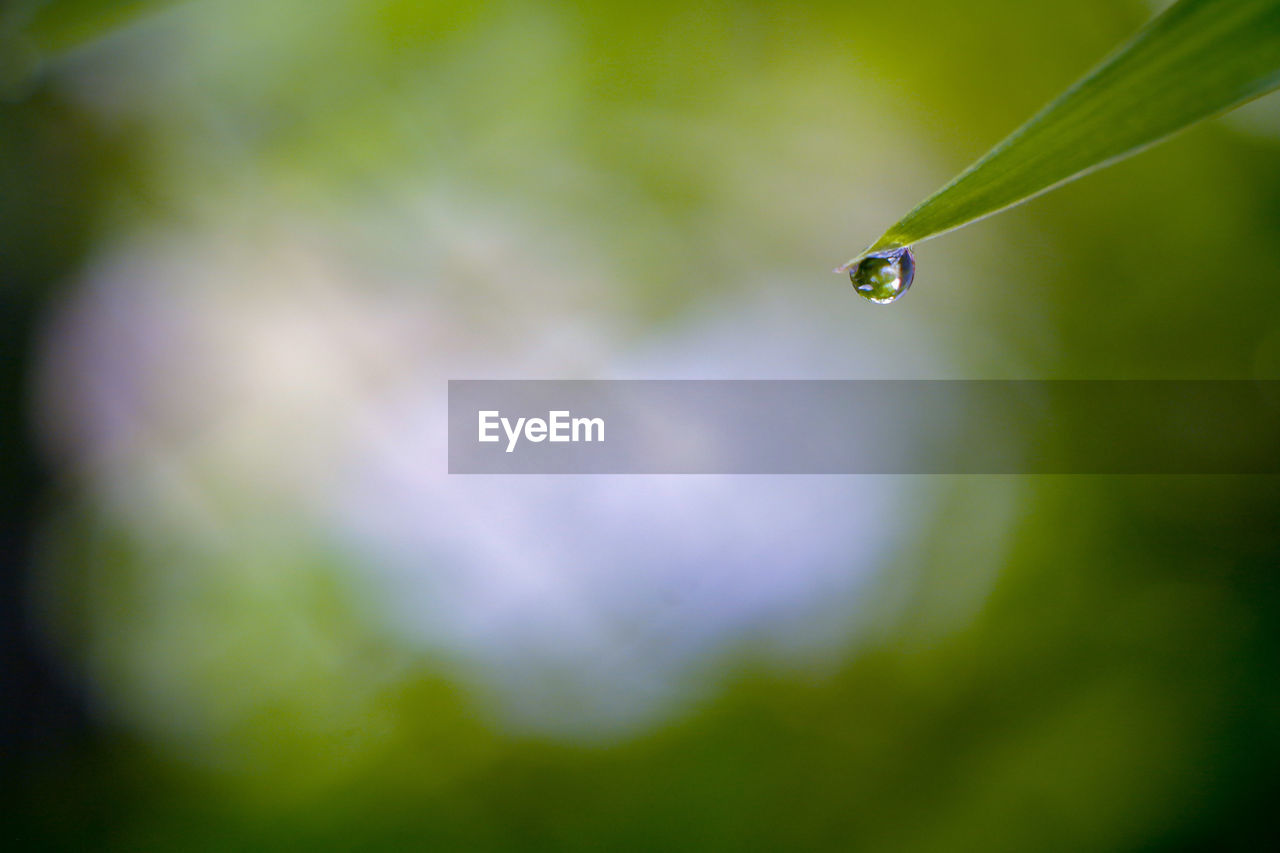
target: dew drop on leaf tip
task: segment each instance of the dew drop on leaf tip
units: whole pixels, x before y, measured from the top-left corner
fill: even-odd
[[[848,270],[853,287],[859,295],[876,304],[889,304],[900,298],[911,287],[915,272],[915,259],[908,246],[867,254]]]

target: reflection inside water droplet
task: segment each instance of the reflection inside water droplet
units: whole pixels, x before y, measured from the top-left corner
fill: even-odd
[[[901,297],[911,286],[915,272],[915,259],[909,248],[903,247],[867,255],[849,270],[850,279],[856,291],[871,302],[879,304],[889,304]]]

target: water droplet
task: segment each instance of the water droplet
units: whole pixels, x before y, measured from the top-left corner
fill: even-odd
[[[856,291],[869,301],[879,304],[889,304],[901,297],[911,286],[915,272],[915,259],[909,248],[903,247],[867,255],[849,270],[850,279]]]

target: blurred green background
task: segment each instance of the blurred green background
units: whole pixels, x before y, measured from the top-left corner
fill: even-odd
[[[1280,483],[1269,477],[448,478],[443,469],[447,378],[1280,378],[1280,105],[1270,97],[1022,207],[920,246],[914,291],[891,308],[870,307],[829,271],[1135,31],[1161,4],[1122,1],[664,2],[645,3],[193,0],[175,4],[54,0],[5,6],[0,141],[0,447],[3,836],[21,847],[83,849],[406,849],[1269,850],[1280,844],[1273,797],[1280,755]]]

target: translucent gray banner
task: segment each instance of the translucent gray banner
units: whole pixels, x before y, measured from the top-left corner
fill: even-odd
[[[1280,381],[776,381],[667,380],[563,381],[454,380],[449,382],[449,473],[462,474],[1280,474]]]

